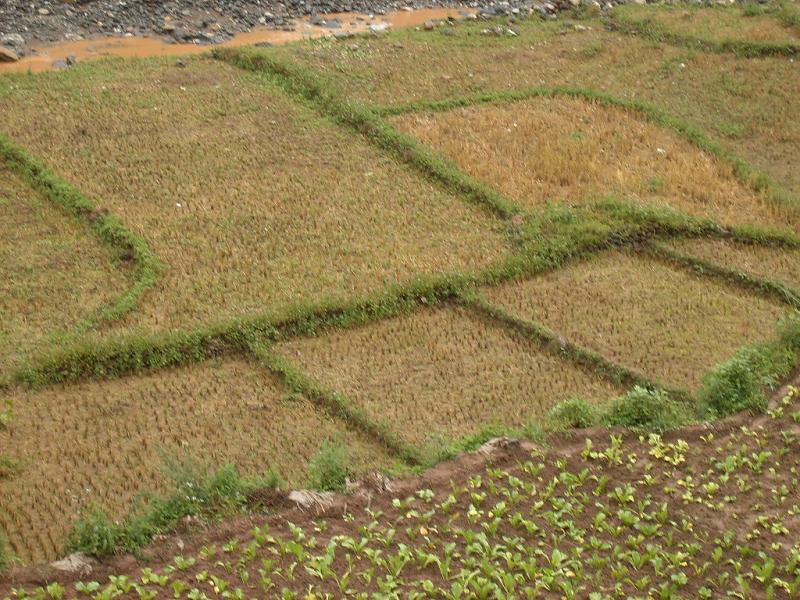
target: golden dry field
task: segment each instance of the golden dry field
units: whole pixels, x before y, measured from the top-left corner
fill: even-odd
[[[575,264],[543,276],[483,290],[488,300],[525,319],[541,323],[553,331],[629,367],[640,370],[659,382],[696,390],[710,367],[726,360],[743,344],[769,338],[773,333],[777,322],[786,312],[786,308],[745,292],[734,289],[655,261],[619,252],[612,252],[586,262]]]
[[[350,450],[353,467],[357,472],[390,466],[393,461],[381,448],[365,440],[361,435],[317,409],[305,398],[289,393],[275,376],[248,361],[231,358],[140,376],[32,391],[16,390],[9,395],[15,406],[15,421],[10,431],[0,434],[0,448],[10,448],[10,455],[23,465],[20,475],[0,480],[0,527],[10,541],[11,550],[24,561],[42,561],[57,556],[64,546],[70,526],[93,504],[104,508],[113,519],[123,517],[143,493],[170,491],[170,482],[164,471],[164,458],[185,457],[214,468],[230,462],[244,475],[259,476],[274,468],[290,486],[305,485],[307,464],[325,440],[341,439]]]
[[[608,197],[622,198],[646,205],[667,206],[685,213],[732,225],[746,224],[778,227],[790,224],[796,229],[800,228],[800,212],[792,214],[757,194],[737,180],[730,165],[703,152],[675,133],[647,121],[628,110],[579,99],[554,97],[530,99],[524,102],[478,106],[437,113],[414,113],[392,119],[400,129],[441,152],[467,173],[498,190],[527,208],[537,208],[549,202],[584,203]]]
[[[455,439],[478,432],[488,425],[497,424],[508,427],[523,426],[541,419],[555,403],[578,396],[592,403],[601,403],[622,392],[620,388],[528,341],[459,307],[423,310],[356,329],[326,333],[315,337],[292,340],[278,344],[276,350],[324,386],[344,393],[357,406],[365,410],[373,419],[385,421],[406,440],[419,445]]]
[[[28,186],[21,178],[9,170],[0,158],[0,283],[0,376],[18,367],[35,353],[67,340],[129,286],[126,270],[103,244],[96,239],[88,228],[77,223]]]
[[[116,62],[112,69],[88,65],[69,73],[49,73],[36,78],[11,78],[12,95],[4,100],[4,132],[36,154],[101,208],[110,211],[135,233],[146,239],[167,267],[166,275],[119,328],[141,331],[163,331],[254,314],[279,313],[290,307],[374,292],[419,276],[484,267],[505,253],[506,245],[500,226],[453,195],[440,190],[409,170],[248,74],[215,61],[193,58],[185,69],[163,60]],[[48,128],[36,126],[46,118]]]

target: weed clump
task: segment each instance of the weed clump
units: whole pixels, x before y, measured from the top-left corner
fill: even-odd
[[[347,448],[337,439],[323,441],[319,452],[309,461],[308,474],[309,486],[313,489],[321,491],[340,491],[344,490],[347,478],[351,473]]]
[[[598,417],[595,409],[581,398],[571,398],[560,403],[553,407],[549,413],[548,417],[551,424],[558,428],[589,428],[597,423]]]
[[[635,386],[632,390],[612,402],[602,420],[606,425],[623,427],[636,431],[648,431],[662,433],[676,428],[686,423],[690,418],[690,411],[686,408],[681,406],[671,399],[668,393],[661,390],[650,389],[639,386]]]
[[[101,507],[94,506],[75,524],[67,539],[67,552],[79,552],[98,557],[109,556],[121,550],[135,553],[152,540],[153,536],[171,531],[178,522],[188,517],[197,517],[207,520],[229,516],[246,508],[248,491],[270,487],[277,487],[280,479],[271,471],[263,478],[255,480],[244,479],[232,465],[225,465],[212,472],[190,461],[167,461],[165,469],[176,483],[176,490],[168,496],[151,498],[140,512],[134,512],[121,521],[112,521]]]
[[[767,400],[763,390],[764,381],[760,376],[753,362],[758,359],[757,353],[750,350],[739,354],[716,368],[707,376],[704,387],[700,395],[701,402],[709,416],[720,418],[745,410],[750,410],[754,412],[762,412],[766,409]]]
[[[109,556],[115,553],[121,540],[121,528],[119,524],[110,520],[104,510],[98,506],[92,506],[75,524],[68,538],[67,545],[67,551],[78,551],[88,555],[100,557]]]
[[[780,380],[788,375],[796,364],[800,347],[800,318],[795,315],[787,318],[778,325],[777,338],[770,342],[743,348],[731,359],[717,366],[706,377],[702,388],[699,393],[700,403],[707,417],[720,418],[746,410],[760,413],[766,411],[768,402],[767,391],[777,385]]]

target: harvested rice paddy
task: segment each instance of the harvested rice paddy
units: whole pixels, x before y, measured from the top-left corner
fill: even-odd
[[[461,438],[478,432],[487,425],[523,426],[541,419],[556,402],[578,396],[594,403],[601,403],[619,394],[621,389],[576,366],[512,332],[457,307],[448,307],[420,311],[351,330],[336,330],[313,337],[287,341],[278,345],[277,351],[327,388],[340,392],[374,419],[384,421],[407,441],[421,445]]]
[[[85,323],[92,319],[129,285],[128,270],[94,234],[87,226],[76,222],[68,215],[32,189],[0,161],[0,324],[0,379],[37,352],[68,339]]]
[[[198,58],[183,68],[164,60],[115,62],[102,68],[91,65],[64,74],[11,78],[14,94],[4,101],[4,109],[11,117],[2,128],[88,196],[98,208],[108,210],[148,242],[167,267],[166,274],[124,324],[126,330],[161,331],[256,314],[277,313],[299,305],[368,294],[420,276],[483,268],[506,252],[502,225],[332,124],[258,78],[218,62]],[[48,128],[37,126],[46,119]]]
[[[708,53],[606,30],[601,19],[557,21],[554,27],[535,19],[513,25],[520,35],[508,39],[480,34],[485,24],[458,26],[450,36],[439,32],[394,32],[389,39],[359,39],[355,50],[352,45],[323,39],[269,50],[269,54],[290,59],[325,75],[350,95],[364,102],[386,106],[539,87],[588,88],[623,99],[648,102],[668,114],[683,119],[705,131],[800,195],[800,117],[795,99],[800,96],[800,71],[794,58],[781,56],[747,59],[728,53]],[[654,14],[662,9],[648,6]]]
[[[33,391],[17,390],[8,395],[14,403],[15,419],[8,431],[0,433],[0,447],[22,465],[19,473],[0,480],[0,528],[8,539],[11,551],[26,563],[55,559],[62,551],[71,525],[91,507],[100,506],[114,519],[128,514],[143,493],[170,491],[169,479],[163,470],[166,459],[188,459],[215,469],[230,462],[244,475],[261,476],[274,468],[288,485],[304,486],[309,459],[317,453],[323,441],[339,439],[348,446],[355,471],[389,467],[394,461],[377,446],[314,407],[307,399],[289,393],[274,376],[247,361],[227,358],[154,374]]]
[[[705,153],[673,132],[645,120],[631,111],[577,98],[545,97],[518,102],[476,106],[443,112],[407,114],[393,120],[398,127],[441,152],[467,173],[498,190],[526,208],[538,208],[550,202],[581,203],[610,197],[623,199],[646,205],[671,207],[696,217],[709,218],[728,225],[753,224],[779,226],[789,222],[800,228],[800,213],[792,216],[765,198],[757,195],[736,178],[731,166]]]
[[[769,338],[786,309],[767,300],[659,262],[619,252],[611,252],[589,261],[575,264],[543,276],[484,289],[484,294],[489,301],[524,319],[539,322],[554,332],[666,384],[697,390],[707,370],[731,357],[740,346]]]
[[[800,289],[800,250],[776,247],[766,247],[749,244],[737,243],[733,241],[702,238],[675,240],[670,241],[668,246],[684,254],[718,265],[759,278],[776,282],[795,289]]]

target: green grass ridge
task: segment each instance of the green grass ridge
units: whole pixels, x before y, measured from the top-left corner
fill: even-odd
[[[728,39],[719,41],[706,38],[678,33],[648,18],[640,20],[628,18],[619,10],[614,10],[607,17],[607,21],[610,27],[625,34],[634,35],[656,42],[661,42],[706,52],[723,53],[731,53],[744,58],[755,58],[773,56],[781,56],[794,57],[800,55],[800,44],[792,42],[762,42]],[[778,13],[778,19],[788,26],[794,26],[800,19],[797,14],[786,9]]]
[[[135,264],[133,285],[109,305],[103,308],[79,328],[80,334],[102,323],[116,320],[131,310],[142,295],[155,285],[164,269],[164,265],[152,251],[144,239],[128,230],[117,218],[97,209],[82,193],[47,169],[44,164],[0,132],[0,157],[12,169],[47,199],[59,206],[78,221],[89,226],[98,237],[113,250],[117,259]]]

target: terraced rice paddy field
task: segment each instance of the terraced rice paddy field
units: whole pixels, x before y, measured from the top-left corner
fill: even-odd
[[[800,83],[790,2],[752,8],[622,7],[602,16],[585,11],[551,21],[469,21],[435,28],[266,48],[224,49],[177,64],[170,59],[110,60],[81,64],[64,72],[0,76],[0,316],[0,566],[50,561],[73,549],[101,555],[140,549],[155,535],[262,508],[268,485],[342,490],[348,479],[376,470],[408,475],[500,433],[546,440],[549,431],[588,425],[630,427],[646,437],[624,439],[644,455],[660,443],[645,433],[710,422],[743,410],[760,412],[800,365]],[[734,574],[684,586],[686,556],[667,570],[627,561],[633,574],[600,598],[656,591],[664,577],[676,585],[673,597],[719,597],[741,585]],[[325,590],[330,582],[304,562],[299,580],[288,577],[281,557],[276,584],[240,597]],[[567,542],[544,534],[535,544],[548,556],[577,549],[607,515]],[[571,462],[584,443],[578,431],[545,441]],[[777,462],[768,485],[796,489],[796,473],[782,477]],[[169,597],[201,597],[190,588],[206,585],[198,574],[195,584],[170,588]],[[420,575],[400,588],[436,598]],[[474,588],[437,570],[436,590],[464,584],[479,598]],[[649,503],[670,503],[671,472]],[[530,589],[568,597],[567,588],[554,580]],[[586,591],[605,578],[599,568],[579,575]],[[775,561],[789,556],[791,543],[768,546]],[[377,591],[365,575],[363,586],[334,596]]]

